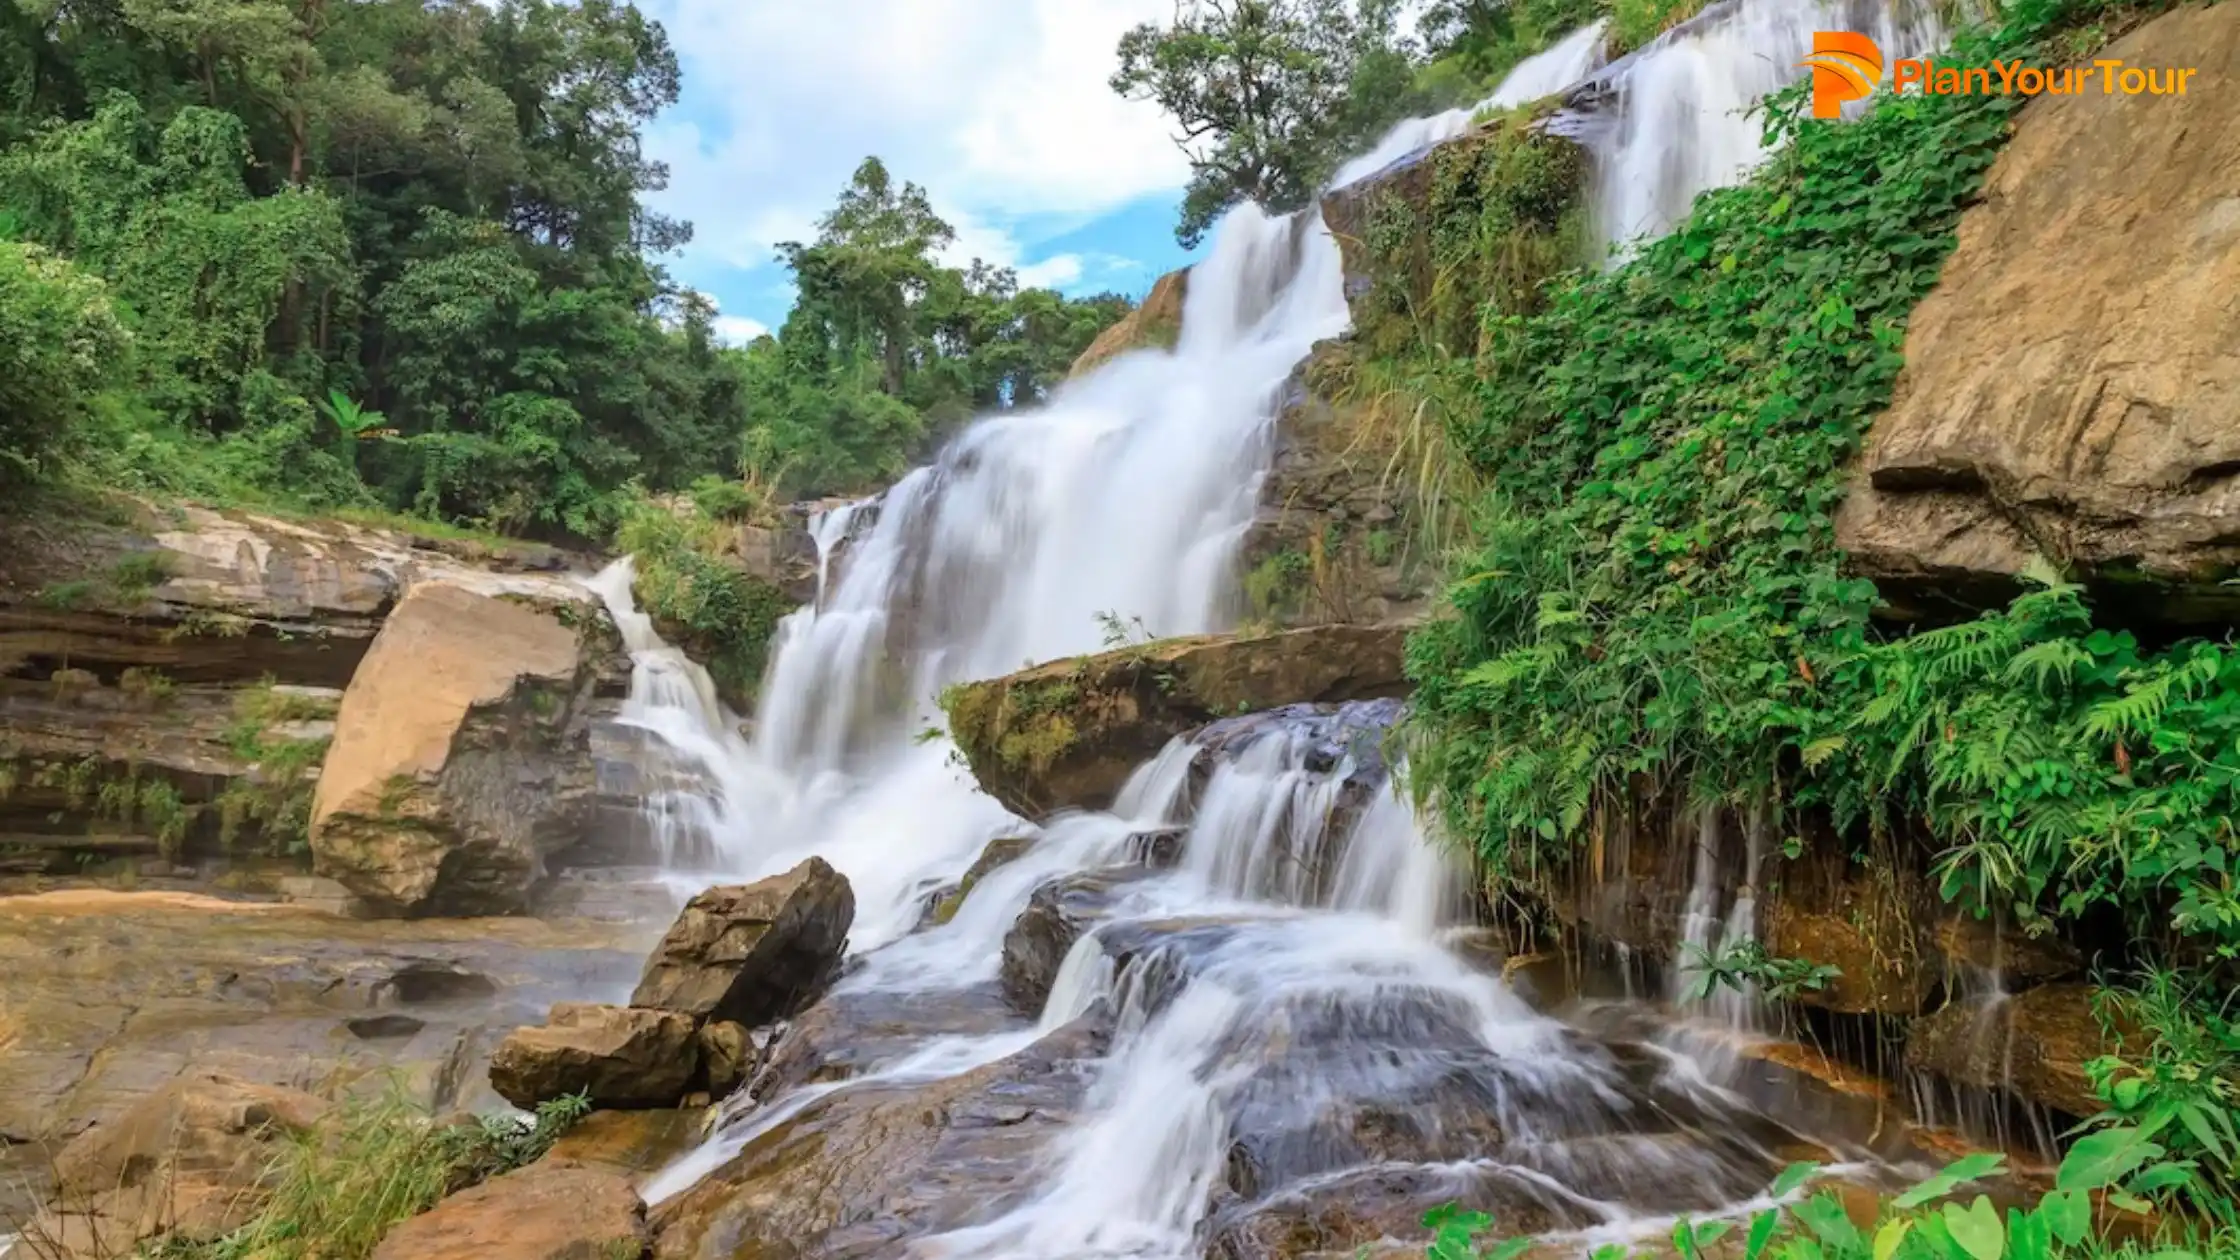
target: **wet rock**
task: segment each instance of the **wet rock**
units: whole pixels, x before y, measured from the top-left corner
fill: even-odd
[[[1185,843],[1188,833],[1188,828],[1174,827],[1137,832],[1129,835],[1127,852],[1129,863],[1160,869],[1170,869],[1180,865],[1185,852]]]
[[[850,1079],[869,1066],[898,1058],[930,1036],[982,1036],[1023,1026],[1023,1021],[1009,1006],[998,986],[990,983],[953,990],[847,990],[831,993],[784,1028],[769,1050],[769,1061],[753,1082],[753,1097],[765,1100],[802,1085]]]
[[[1973,1089],[2005,1089],[2025,1099],[2077,1116],[2095,1115],[2102,1107],[2083,1065],[2113,1049],[2094,1010],[2091,987],[2080,984],[2052,984],[1989,1002],[1957,1002],[1912,1023],[1906,1043],[1906,1065]]]
[[[1138,306],[1098,335],[1070,366],[1069,377],[1081,376],[1125,352],[1146,347],[1172,348],[1179,339],[1189,275],[1189,269],[1180,269],[1161,276]]]
[[[607,1169],[635,1178],[654,1174],[701,1142],[710,1113],[704,1109],[595,1111],[567,1130],[546,1154],[547,1162],[572,1163]]]
[[[210,1241],[233,1231],[255,1215],[269,1186],[270,1166],[282,1143],[312,1128],[328,1110],[324,1102],[302,1091],[251,1083],[213,1073],[177,1079],[109,1122],[87,1130],[62,1148],[55,1160],[56,1187],[53,1205],[27,1233],[27,1250],[40,1260],[93,1259],[131,1249],[140,1240],[169,1235],[188,1241]]]
[[[1017,859],[1034,846],[1035,838],[1031,836],[1008,836],[991,840],[954,888],[940,893],[930,907],[928,921],[937,925],[950,922],[978,882],[990,872]]]
[[[944,697],[952,732],[981,787],[1022,817],[1038,818],[1060,808],[1107,807],[1130,774],[1174,737],[1222,717],[1296,703],[1330,703],[1406,694],[1400,657],[1405,627],[1324,626],[1256,637],[1222,636],[1169,640],[1043,665],[1005,678],[955,687]]]
[[[1584,1208],[1545,1194],[1534,1194],[1522,1181],[1495,1171],[1463,1167],[1444,1169],[1417,1166],[1358,1170],[1258,1203],[1237,1204],[1215,1214],[1206,1260],[1351,1260],[1362,1250],[1393,1240],[1426,1240],[1422,1219],[1429,1210],[1449,1203],[1493,1214],[1500,1237],[1521,1236],[1592,1223]],[[1421,1241],[1414,1248],[1397,1254],[1420,1255]]]
[[[948,1079],[917,1084],[865,1083],[828,1094],[757,1137],[698,1185],[655,1208],[656,1256],[666,1260],[726,1260],[738,1256],[814,1256],[822,1260],[873,1260],[900,1254],[903,1239],[986,1221],[1047,1186],[1056,1142],[1079,1112],[1095,1059],[1106,1051],[1105,1032],[1088,1020],[1058,1030],[1009,1058]]]
[[[1936,946],[1948,963],[2002,976],[2009,985],[2036,983],[2071,975],[2084,965],[2081,950],[2055,934],[2029,935],[2018,929],[1964,914],[1951,914],[1939,921],[1933,933]]]
[[[417,585],[391,614],[346,692],[314,805],[311,846],[319,869],[386,914],[457,916],[522,912],[547,872],[547,857],[580,843],[591,816],[597,781],[587,735],[590,706],[602,674],[614,668],[620,640],[601,608],[586,600],[537,606],[443,582]]]
[[[674,1012],[567,1002],[554,1007],[546,1026],[518,1028],[501,1042],[490,1061],[490,1081],[495,1091],[518,1107],[531,1110],[539,1103],[570,1094],[586,1093],[596,1108],[674,1108],[691,1086],[699,1069],[699,1046],[694,1018]]]
[[[91,1126],[109,1124],[145,1098],[186,1077],[216,1072],[261,1086],[320,1084],[385,1092],[395,1071],[412,1102],[435,1112],[496,1106],[481,1069],[499,1030],[542,1018],[553,1001],[586,992],[626,991],[642,962],[645,933],[607,925],[526,920],[348,920],[277,902],[227,901],[187,893],[80,891],[0,898],[0,1003],[15,1041],[0,1057],[0,1133],[8,1141],[59,1145]],[[349,1022],[400,1014],[425,1025],[410,1035],[363,1040]],[[13,1168],[0,1169],[0,1213],[7,1213],[17,1177]]]
[[[1876,419],[1837,525],[1839,545],[1905,614],[1940,605],[2003,603],[2034,557],[2055,557],[2072,577],[2120,590],[2125,610],[2169,623],[2229,622],[2240,599],[2223,581],[2240,562],[2240,432],[2229,421],[2240,401],[2240,325],[2230,318],[2229,295],[2240,287],[2240,144],[2231,95],[2197,89],[2179,96],[2051,95],[2032,100],[1989,174],[1936,287],[1911,314],[1904,363],[1889,409]],[[2123,36],[2098,55],[2134,66],[2199,66],[2199,84],[2240,71],[2240,12],[2213,6],[2176,9]],[[2060,275],[2065,301],[2032,300],[2049,275]]]
[[[649,1244],[644,1204],[624,1177],[612,1171],[549,1158],[444,1199],[433,1210],[396,1225],[373,1254],[373,1260],[638,1260]]]
[[[1124,895],[1127,885],[1157,874],[1148,868],[1119,868],[1064,877],[1037,887],[1005,939],[1000,975],[1004,994],[1022,1014],[1039,1015],[1068,953],[1085,930],[1108,914]]]
[[[692,898],[653,953],[631,1001],[634,1006],[684,1013],[697,1019],[727,1020],[755,1028],[804,1009],[834,978],[854,916],[854,896],[846,879],[820,858],[810,858],[784,874],[749,885],[712,888]]]
[[[734,1022],[718,1020],[703,1025],[698,1034],[701,1060],[708,1091],[712,1097],[719,1099],[733,1092],[754,1071],[757,1048],[746,1028]]]

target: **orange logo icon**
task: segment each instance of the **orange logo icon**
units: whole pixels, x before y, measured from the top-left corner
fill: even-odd
[[[1843,105],[1869,96],[1882,79],[1884,65],[1880,48],[1870,37],[1853,32],[1823,32],[1815,32],[1813,51],[1801,64],[1813,67],[1812,112],[1816,119],[1840,118]]]

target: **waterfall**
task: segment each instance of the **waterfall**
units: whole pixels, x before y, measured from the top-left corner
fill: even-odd
[[[1653,1043],[1615,1052],[1541,1012],[1446,948],[1441,930],[1457,922],[1458,870],[1395,790],[1373,738],[1397,716],[1397,705],[1288,710],[1212,724],[1139,767],[1111,809],[1024,823],[977,790],[939,724],[942,689],[1105,646],[1103,625],[1114,616],[1161,636],[1220,631],[1236,620],[1236,555],[1256,515],[1289,378],[1315,344],[1349,327],[1340,255],[1317,209],[1277,218],[1245,204],[1225,217],[1191,278],[1178,345],[1126,354],[1059,389],[1045,407],[986,417],[881,496],[816,518],[818,595],[780,625],[750,737],[722,710],[704,674],[663,643],[633,605],[627,559],[595,579],[637,664],[624,720],[654,737],[655,829],[682,883],[761,878],[818,854],[848,877],[856,895],[852,968],[833,996],[957,994],[994,985],[1012,924],[1048,884],[1125,869],[1058,967],[1039,1015],[984,1034],[930,1033],[850,1077],[731,1103],[711,1140],[644,1187],[649,1202],[669,1200],[838,1091],[949,1078],[998,1063],[1084,1018],[1111,1021],[1092,1087],[1033,1188],[967,1226],[913,1239],[911,1255],[1002,1260],[1179,1259],[1203,1255],[1236,1160],[1259,1185],[1314,1186],[1379,1161],[1373,1137],[1397,1124],[1439,1193],[1525,1196],[1561,1228],[1589,1233],[1747,1201],[1779,1170],[1790,1134]],[[1704,86],[1715,69],[1748,87],[1761,62],[1790,64],[1787,24],[1743,0],[1720,22],[1603,70],[1619,102],[1596,148],[1606,198],[1649,196],[1610,221],[1638,226],[1742,168]],[[1598,68],[1604,36],[1597,25],[1520,66],[1488,104],[1537,99]],[[1470,124],[1463,111],[1405,124],[1339,176],[1358,179]],[[999,837],[1032,838],[1023,855],[982,875],[945,924],[926,924],[925,905]],[[1689,930],[1711,946],[1749,930],[1755,911],[1742,899],[1721,919],[1709,893]],[[1611,189],[1656,144],[1673,149],[1646,189]],[[1181,833],[1173,864],[1149,869],[1137,845],[1148,832]],[[1649,85],[1692,82],[1695,105],[1660,105]]]

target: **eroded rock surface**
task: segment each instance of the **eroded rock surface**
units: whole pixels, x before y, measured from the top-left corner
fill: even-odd
[[[2079,1117],[2094,1115],[2103,1108],[2083,1065],[2113,1049],[2094,1010],[2091,987],[2080,984],[2051,984],[1988,1002],[1956,1002],[1911,1024],[1906,1047],[1906,1065],[1972,1088],[2009,1090],[2022,1097]]]
[[[325,1115],[328,1104],[302,1091],[204,1073],[174,1079],[108,1122],[90,1128],[64,1146],[54,1160],[55,1184],[51,1206],[27,1231],[26,1249],[39,1260],[98,1260],[147,1239],[170,1235],[189,1242],[214,1240],[245,1224],[263,1204],[280,1144],[307,1131]]]
[[[1173,348],[1179,339],[1189,277],[1188,269],[1163,274],[1135,309],[1099,334],[1072,364],[1068,375],[1078,377],[1128,351],[1148,347]]]
[[[1034,819],[1060,808],[1106,808],[1132,772],[1177,735],[1222,717],[1298,703],[1331,703],[1402,695],[1409,689],[1400,662],[1406,627],[1327,625],[1261,636],[1214,636],[1169,640],[1046,664],[1008,677],[955,688],[945,699],[951,730],[981,786],[1013,812]]]
[[[314,804],[311,844],[319,869],[383,912],[404,915],[466,915],[520,913],[547,874],[547,857],[581,843],[593,817],[598,778],[590,747],[590,708],[603,678],[619,672],[619,638],[601,608],[587,600],[537,604],[446,582],[414,586],[390,617],[346,689]]]
[[[637,1260],[649,1243],[644,1204],[624,1176],[611,1170],[550,1158],[443,1199],[433,1210],[396,1225],[375,1251],[372,1260]]]
[[[2231,93],[2197,89],[2182,95],[2050,95],[2031,100],[1959,230],[1959,243],[1934,291],[1911,314],[1901,375],[1889,410],[1874,422],[1837,538],[1904,613],[1939,601],[1974,606],[2002,598],[2035,555],[2129,592],[2128,615],[2182,622],[2229,620],[2240,600],[2222,581],[2240,561],[2240,349],[2240,127]],[[2198,66],[2200,84],[2240,78],[2240,12],[2225,6],[2186,6],[2143,25],[2099,54],[2135,66]]]

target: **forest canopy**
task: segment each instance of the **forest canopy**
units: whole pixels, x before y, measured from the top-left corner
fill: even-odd
[[[1009,270],[939,260],[954,238],[917,189],[868,159],[811,242],[782,249],[802,298],[778,334],[742,348],[721,344],[710,299],[673,281],[662,260],[690,240],[690,226],[647,208],[668,173],[644,153],[643,128],[679,96],[679,65],[661,25],[615,0],[0,0],[0,479],[10,487],[83,483],[157,494],[396,512],[510,532],[603,539],[628,494],[743,476],[783,494],[860,491],[894,475],[977,410],[1034,401],[1127,302],[1022,288]]]

